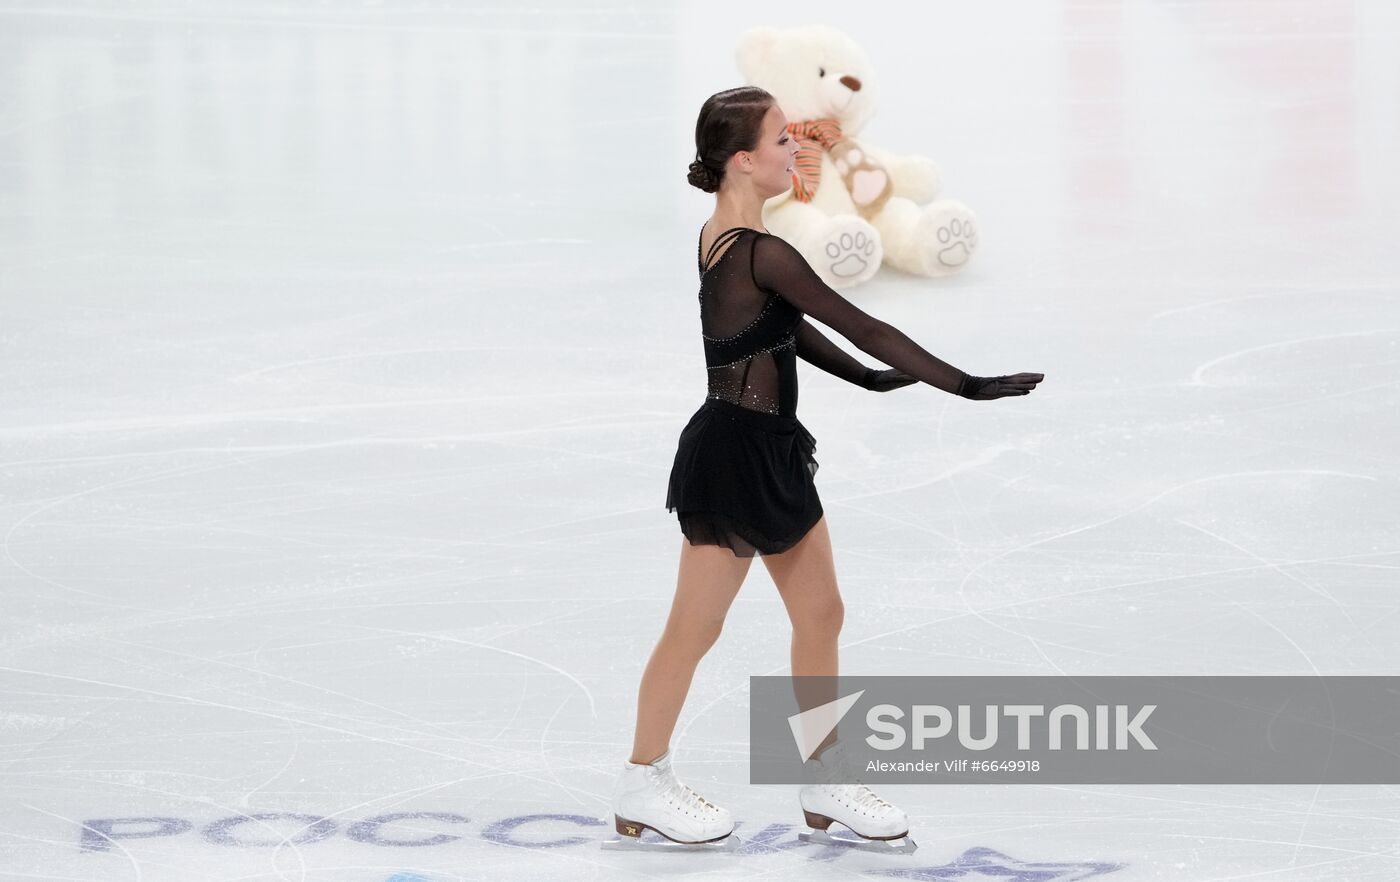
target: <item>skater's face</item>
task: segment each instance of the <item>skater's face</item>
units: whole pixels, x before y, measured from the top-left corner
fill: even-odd
[[[754,150],[737,152],[732,160],[740,170],[750,175],[754,188],[765,198],[781,194],[790,188],[799,146],[797,142],[787,131],[787,120],[780,108],[774,105],[764,117],[759,143]]]

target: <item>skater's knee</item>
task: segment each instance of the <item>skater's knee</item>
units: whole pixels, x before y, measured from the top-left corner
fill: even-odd
[[[665,637],[674,650],[684,655],[697,659],[703,656],[717,641],[723,629],[724,619],[712,617],[694,617],[675,623],[668,627]]]
[[[832,592],[829,595],[805,602],[799,610],[794,611],[791,617],[794,630],[799,636],[808,637],[829,638],[838,635],[844,623],[844,604],[838,593]]]

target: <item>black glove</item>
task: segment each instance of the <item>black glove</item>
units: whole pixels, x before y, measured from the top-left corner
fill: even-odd
[[[864,379],[861,384],[865,389],[878,392],[886,392],[920,382],[918,379],[894,368],[879,370],[872,368],[867,368]]]
[[[981,377],[967,374],[957,392],[959,396],[974,400],[990,400],[1003,397],[1029,394],[1044,377],[1044,374],[1023,372],[1012,375],[1004,375],[993,377]]]

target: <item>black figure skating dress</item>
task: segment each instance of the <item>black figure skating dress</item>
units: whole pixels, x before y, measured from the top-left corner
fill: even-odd
[[[711,261],[700,261],[700,315],[708,382],[707,399],[682,431],[669,483],[666,507],[677,513],[682,532],[692,544],[723,545],[742,557],[783,552],[801,539],[824,513],[813,480],[817,467],[814,436],[796,419],[796,333],[804,315],[774,291],[759,287],[753,276],[754,240],[764,234],[741,226],[719,235],[711,249]]]
[[[699,295],[702,337],[708,376],[708,395],[681,433],[669,481],[666,508],[678,516],[682,533],[692,545],[720,545],[743,557],[784,552],[801,540],[824,513],[813,479],[818,469],[815,439],[795,416],[798,398],[796,361],[799,357],[844,380],[869,389],[880,374],[900,372],[954,394],[962,390],[967,375],[929,353],[896,328],[865,313],[825,284],[796,249],[776,236],[743,226],[720,233],[704,260],[696,252],[701,281]],[[866,367],[820,333],[803,317],[808,313],[897,370],[888,372]]]

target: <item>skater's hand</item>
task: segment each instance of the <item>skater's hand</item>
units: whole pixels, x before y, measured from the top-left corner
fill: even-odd
[[[883,370],[874,371],[868,375],[865,388],[871,391],[886,392],[919,382],[918,379],[899,370],[891,368]]]
[[[1004,375],[993,377],[981,377],[969,375],[960,395],[971,400],[990,400],[1002,397],[1029,394],[1044,377],[1043,373],[1033,373],[1023,372],[1012,375]]]

